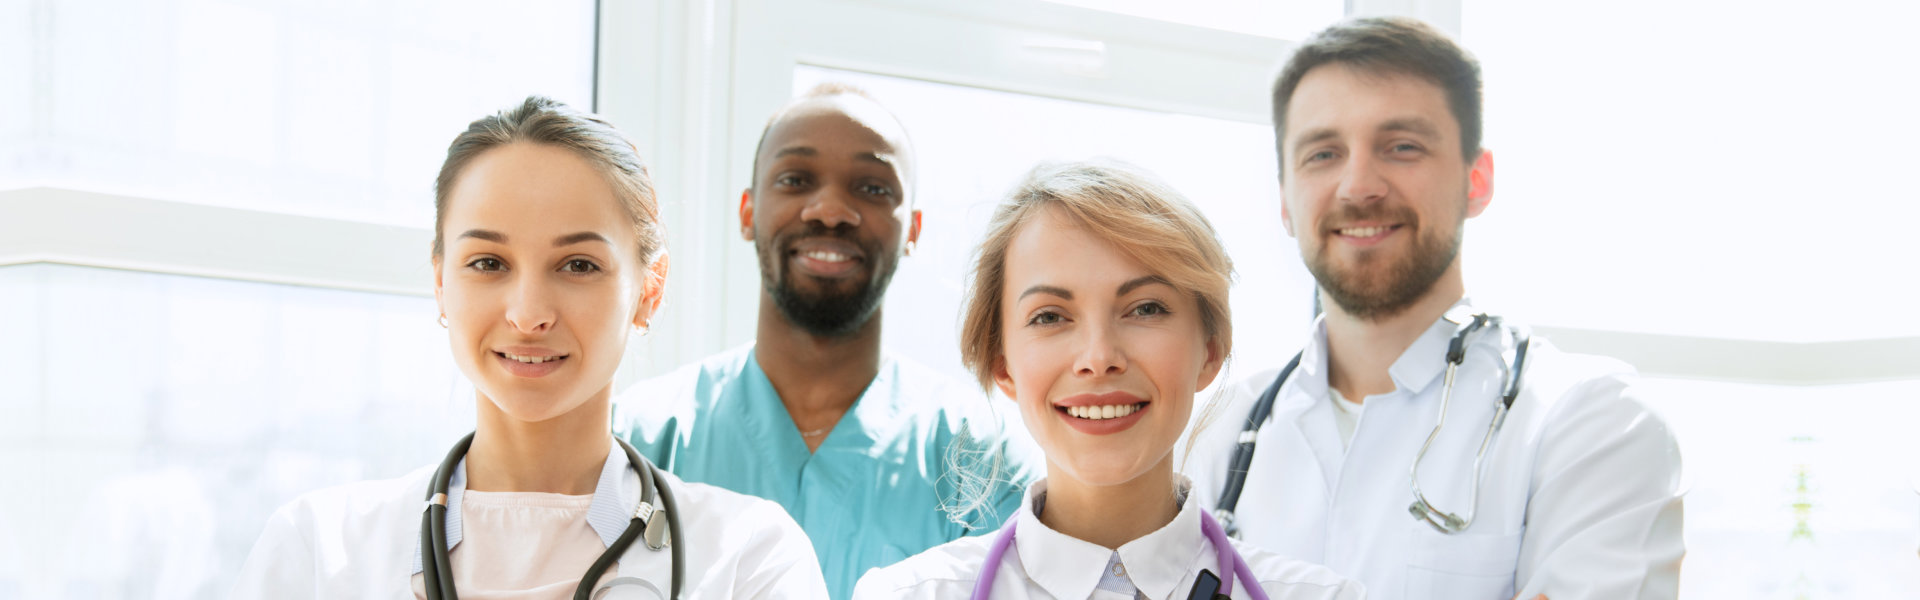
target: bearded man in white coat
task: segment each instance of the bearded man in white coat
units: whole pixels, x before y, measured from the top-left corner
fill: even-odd
[[[1448,37],[1416,20],[1391,18],[1350,20],[1320,32],[1299,46],[1275,83],[1274,106],[1286,231],[1297,240],[1325,308],[1293,367],[1264,371],[1228,389],[1196,435],[1186,472],[1245,540],[1288,556],[1322,564],[1365,585],[1371,599],[1576,599],[1675,598],[1683,549],[1679,451],[1669,428],[1634,393],[1632,368],[1614,359],[1565,353],[1521,327],[1488,319],[1462,339],[1456,372],[1449,372],[1449,342],[1485,315],[1466,299],[1459,252],[1465,220],[1482,214],[1493,198],[1493,156],[1480,147],[1481,89],[1478,63]],[[1263,394],[1273,396],[1263,417],[1254,412]],[[1518,395],[1504,396],[1519,370]]]

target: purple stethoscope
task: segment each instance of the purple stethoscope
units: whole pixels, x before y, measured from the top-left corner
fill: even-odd
[[[1221,527],[1206,511],[1200,511],[1202,533],[1211,541],[1219,558],[1221,573],[1232,573],[1220,581],[1221,586],[1217,592],[1222,596],[1230,596],[1235,577],[1246,582],[1248,594],[1255,600],[1270,600],[1263,590],[1259,587],[1247,563],[1234,549]],[[975,586],[971,599],[976,600],[987,600],[1004,555],[1014,541],[1018,515],[1008,520],[990,548],[983,565],[983,571]]]

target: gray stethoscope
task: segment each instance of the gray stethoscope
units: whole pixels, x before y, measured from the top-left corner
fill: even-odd
[[[616,436],[615,440],[625,451],[632,467],[639,473],[642,493],[633,517],[623,532],[591,566],[579,583],[574,596],[575,600],[589,600],[593,587],[610,566],[644,533],[649,548],[656,551],[670,546],[671,565],[670,598],[679,599],[684,573],[682,534],[674,496],[655,466],[644,458],[630,445]],[[422,574],[427,598],[431,600],[457,600],[446,540],[447,495],[453,472],[470,448],[474,435],[470,433],[458,442],[441,464],[430,483],[421,534],[424,549]],[[643,581],[634,581],[650,588],[654,586]],[[661,507],[655,509],[656,496]],[[665,519],[658,518],[661,512],[665,513]]]
[[[1457,310],[1448,312],[1445,318],[1459,326],[1448,345],[1442,402],[1436,424],[1409,468],[1413,501],[1408,510],[1416,519],[1423,520],[1445,535],[1464,531],[1473,522],[1485,454],[1519,393],[1531,336],[1524,328],[1504,324],[1500,318],[1482,313],[1467,315]],[[1443,427],[1458,367],[1465,361],[1468,335],[1488,326],[1514,337],[1516,348],[1513,360],[1507,366],[1507,378],[1492,420],[1476,454],[1468,508],[1464,517],[1437,509],[1424,497],[1419,484],[1418,471],[1422,460]],[[1255,442],[1259,429],[1268,419],[1281,387],[1300,362],[1303,354],[1297,354],[1261,395],[1247,419],[1229,463],[1227,482],[1215,511],[1228,533],[1236,537],[1239,533],[1234,512],[1242,492],[1255,450]]]

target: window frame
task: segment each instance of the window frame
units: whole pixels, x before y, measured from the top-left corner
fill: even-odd
[[[1033,0],[980,0],[963,4],[926,0],[616,0],[598,3],[594,97],[597,110],[642,143],[663,199],[674,269],[659,327],[621,379],[656,374],[752,339],[760,285],[752,245],[740,239],[735,211],[764,119],[790,97],[795,66],[809,65],[1096,103],[1257,123],[1269,123],[1267,85],[1291,42]],[[429,264],[392,258],[419,255],[431,230],[179,202],[63,188],[33,187],[0,191],[0,265],[55,263],[416,296],[432,295]],[[1566,348],[1614,355],[1652,375],[1801,385],[1920,378],[1920,365],[1892,358],[1920,353],[1920,337],[1805,343],[1782,343],[1538,326]],[[1461,0],[1348,0],[1348,15],[1411,14],[1457,35],[1461,24]],[[838,24],[833,28],[784,29],[798,18]],[[223,246],[259,248],[244,256],[212,250]],[[847,31],[875,31],[876,37],[851,40]],[[363,240],[343,254],[337,239]],[[1743,357],[1737,362],[1709,360],[1730,353]],[[951,52],[962,41],[977,51]]]

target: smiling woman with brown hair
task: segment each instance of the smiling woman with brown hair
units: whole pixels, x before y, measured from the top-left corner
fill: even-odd
[[[309,493],[279,510],[265,527],[235,590],[237,597],[455,598],[455,588],[470,598],[586,598],[610,587],[612,597],[679,597],[817,598],[826,596],[817,562],[805,535],[780,507],[770,502],[679,479],[653,466],[610,433],[611,379],[634,332],[647,328],[661,298],[668,262],[653,185],[631,142],[600,118],[536,96],[507,111],[477,120],[451,146],[436,187],[435,290],[455,362],[476,388],[477,427],[442,463],[392,480],[355,483]]]

